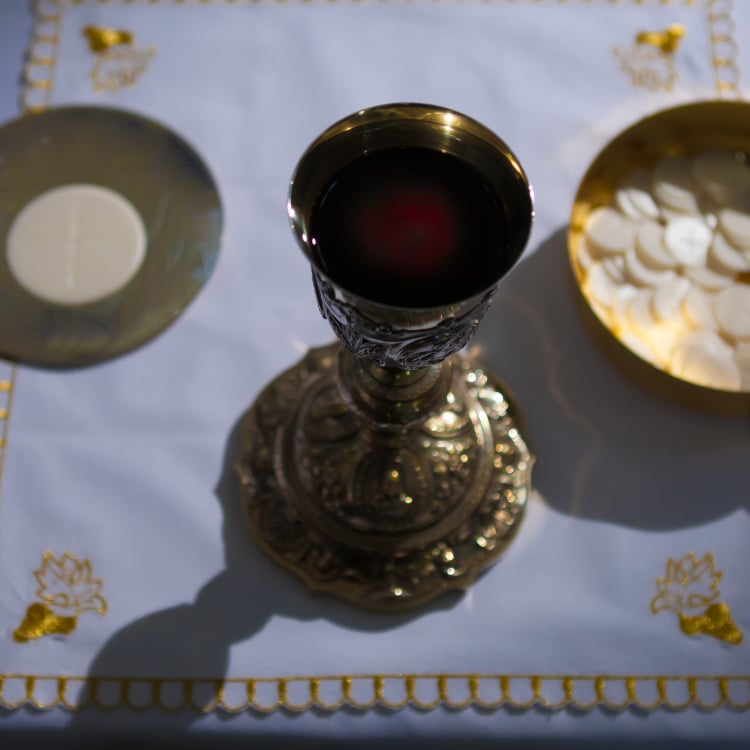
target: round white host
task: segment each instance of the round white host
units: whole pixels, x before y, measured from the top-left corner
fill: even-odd
[[[132,279],[142,264],[146,253],[147,233],[140,214],[128,200],[113,190],[93,184],[69,184],[46,191],[27,203],[13,221],[7,237],[6,252],[10,270],[20,285],[32,294],[49,302],[66,305],[82,305],[102,299],[119,290]]]
[[[585,230],[589,239],[598,255],[608,255],[626,252],[632,247],[635,233],[635,226],[630,220],[611,208],[606,207],[593,210],[587,220]]]
[[[724,290],[717,295],[714,302],[714,313],[719,327],[722,332],[731,338],[740,339],[750,339],[750,286],[737,284]]]
[[[696,217],[683,217],[672,220],[668,223],[664,233],[664,243],[668,251],[681,263],[688,266],[705,264],[707,253],[713,239],[713,232],[703,219]]]

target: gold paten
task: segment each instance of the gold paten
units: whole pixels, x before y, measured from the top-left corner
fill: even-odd
[[[517,262],[528,237],[532,215],[531,189],[516,158],[496,135],[464,115],[435,107],[398,104],[364,110],[336,124],[314,142],[300,160],[290,189],[289,214],[294,232],[312,267],[319,308],[343,343],[314,350],[265,388],[247,415],[237,465],[249,524],[260,545],[276,560],[301,577],[312,589],[335,595],[372,610],[395,611],[419,605],[449,589],[465,587],[502,552],[517,530],[527,502],[533,459],[519,430],[517,412],[503,385],[476,362],[456,353],[467,343],[489,305],[500,276],[470,298],[434,308],[391,307],[355,295],[328,277],[309,240],[310,221],[320,193],[343,165],[360,154],[381,148],[417,146],[450,152],[481,170],[500,199],[506,227],[506,253]]]
[[[581,182],[574,201],[568,231],[569,258],[576,284],[582,317],[594,336],[621,368],[637,381],[661,396],[683,404],[721,413],[736,414],[750,414],[750,393],[743,391],[734,392],[714,389],[691,383],[674,376],[641,358],[620,341],[604,319],[599,317],[583,289],[585,274],[578,261],[579,248],[584,240],[584,230],[589,214],[598,207],[613,205],[615,192],[622,179],[638,168],[651,168],[663,157],[678,154],[688,155],[711,149],[732,149],[750,154],[750,105],[744,102],[715,100],[689,104],[661,111],[643,119],[619,134],[603,148],[588,169]]]
[[[120,354],[146,342],[173,321],[207,281],[218,256],[222,214],[218,191],[208,169],[191,147],[173,132],[151,120],[118,109],[90,107],[62,107],[14,120],[0,127],[0,354],[8,359],[36,365],[62,367],[89,365]],[[101,300],[83,305],[55,305],[32,295],[15,282],[6,261],[4,239],[14,219],[28,202],[48,189],[69,183],[86,183],[105,186],[127,198],[140,214],[149,235],[145,261],[133,279],[118,291]]]

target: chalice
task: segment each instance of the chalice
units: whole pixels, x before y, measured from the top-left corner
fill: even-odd
[[[419,104],[393,104],[364,109],[332,125],[303,153],[291,181],[288,208],[292,229],[312,269],[312,280],[321,314],[328,320],[340,342],[310,350],[300,362],[268,384],[245,415],[237,465],[244,507],[254,537],[270,556],[302,578],[314,590],[330,593],[368,609],[391,612],[417,606],[450,589],[466,587],[503,551],[518,529],[528,497],[533,459],[519,428],[518,411],[504,384],[472,357],[461,353],[489,306],[499,282],[519,260],[529,235],[533,213],[533,193],[518,159],[497,135],[473,119],[449,109]]]

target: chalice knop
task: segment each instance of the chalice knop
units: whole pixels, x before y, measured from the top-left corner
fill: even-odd
[[[288,211],[294,233],[310,264],[319,308],[341,342],[313,350],[264,389],[245,417],[238,466],[246,515],[257,541],[273,558],[303,578],[309,586],[374,610],[395,611],[423,603],[447,589],[465,587],[503,551],[519,526],[529,493],[532,457],[519,430],[517,411],[503,384],[478,362],[461,353],[488,308],[499,281],[519,259],[528,238],[533,212],[532,190],[518,160],[498,136],[471,118],[443,108],[418,104],[393,104],[362,110],[334,124],[312,143],[298,163],[290,187]]]

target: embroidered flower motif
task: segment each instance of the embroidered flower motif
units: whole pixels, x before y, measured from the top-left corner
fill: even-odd
[[[103,616],[107,611],[107,602],[101,595],[102,581],[93,577],[91,562],[87,559],[80,561],[68,551],[57,560],[50,551],[44,553],[41,568],[32,573],[39,585],[36,594],[39,601],[29,605],[25,618],[13,634],[16,642],[24,642],[51,634],[67,635],[75,629],[78,618],[83,612],[94,611]]]
[[[723,575],[721,571],[716,570],[713,555],[708,551],[700,560],[691,552],[676,561],[670,557],[667,563],[665,577],[657,577],[656,582],[657,595],[651,600],[650,608],[653,614],[666,610],[671,611],[678,615],[681,631],[687,635],[709,635],[734,645],[739,644],[744,636],[732,620],[731,613],[728,605],[717,601],[720,596],[718,585]]]
[[[682,614],[690,610],[701,612],[720,596],[718,585],[723,573],[715,570],[713,557],[709,551],[700,561],[690,552],[677,562],[671,558],[667,561],[666,577],[656,579],[657,595],[651,602],[651,608],[654,613],[667,609]]]
[[[671,91],[678,77],[674,64],[674,56],[682,39],[686,33],[686,29],[680,24],[672,24],[662,31],[644,31],[637,34],[634,47],[625,49],[615,46],[613,52],[620,62],[620,68],[629,76],[633,87],[646,88],[653,91],[660,90]]]
[[[146,70],[156,51],[156,47],[141,48],[135,47],[133,34],[128,31],[96,26],[86,26],[82,32],[95,59],[89,75],[92,80],[95,91],[116,91],[126,87],[132,87]]]

